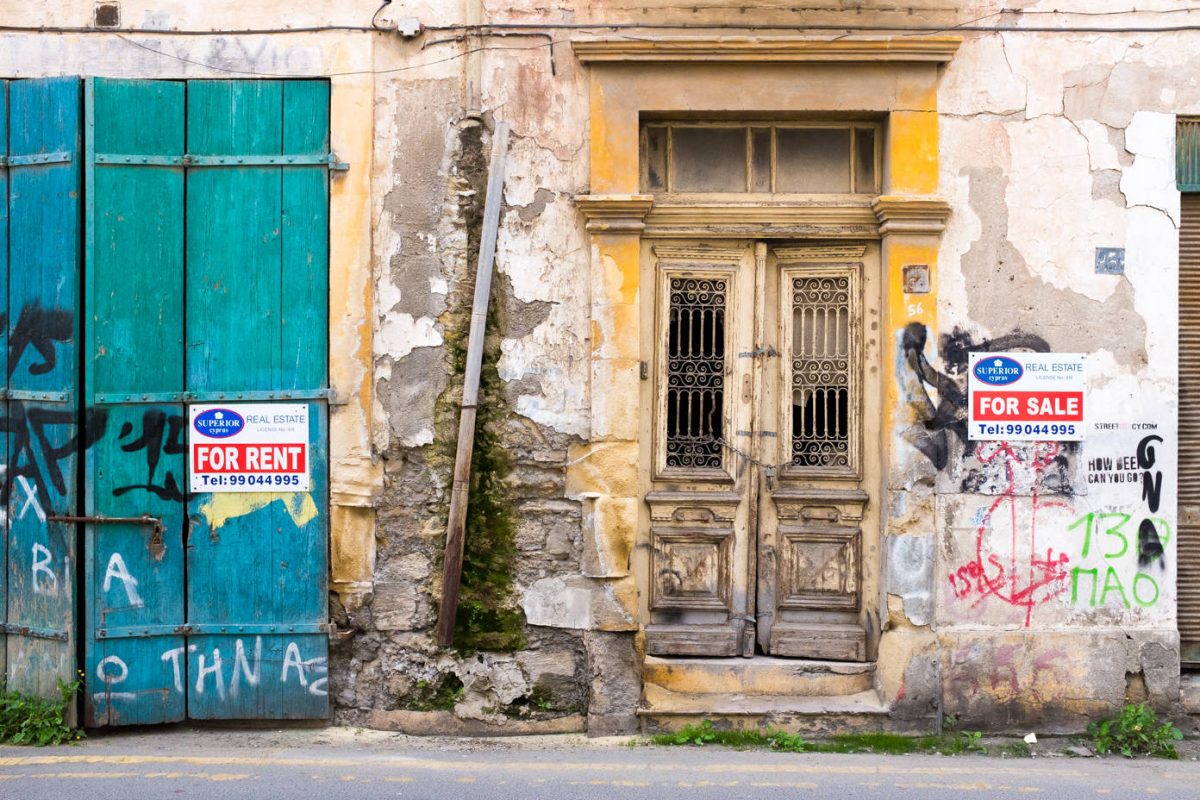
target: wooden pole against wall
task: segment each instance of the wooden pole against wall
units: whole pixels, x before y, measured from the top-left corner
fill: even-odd
[[[474,297],[469,334],[460,419],[444,556],[442,592],[437,631],[439,646],[452,646],[459,598],[465,536],[465,522],[469,498],[470,476],[481,369],[496,243],[502,202],[508,133],[507,122],[498,122],[494,132]]]

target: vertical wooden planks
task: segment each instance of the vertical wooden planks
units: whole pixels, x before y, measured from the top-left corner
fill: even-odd
[[[90,681],[85,705],[89,725],[148,724],[182,720],[186,714],[186,641],[177,629],[186,622],[184,604],[184,464],[185,420],[182,403],[165,403],[183,392],[183,234],[184,171],[182,165],[93,163],[88,236],[85,394],[93,413],[88,417],[96,442],[87,452],[86,513],[106,517],[152,516],[164,522],[160,536],[149,525],[89,524],[86,528],[86,659]],[[185,85],[180,82],[95,79],[89,81],[90,156],[179,157],[184,154]]]
[[[281,255],[281,168],[277,166],[224,167],[189,171],[187,209],[187,387],[194,391],[229,392],[275,389],[280,362],[280,306],[279,267]],[[195,155],[236,157],[252,155],[278,155],[282,153],[282,83],[278,81],[200,81],[188,82],[187,148]]]
[[[177,393],[183,391],[183,167],[105,164],[96,167],[93,192],[97,201],[91,245],[94,258],[89,279],[93,288],[89,317],[94,340],[90,357],[94,378],[91,390],[97,393]],[[94,79],[95,152],[108,155],[183,156],[184,152],[185,85],[181,82]]]
[[[8,81],[0,81],[0,308],[8,310],[8,222],[9,210],[7,157],[8,133]],[[9,535],[7,514],[0,526],[0,624],[8,623],[8,560],[7,556]],[[3,395],[0,399],[0,418],[8,419],[8,391],[7,370],[0,370],[0,385],[3,389]],[[7,677],[7,635],[0,628],[0,680]],[[8,464],[8,435],[6,430],[0,430],[0,463]],[[7,353],[7,324],[0,326],[0,353]]]
[[[308,718],[328,716],[326,677],[327,637],[320,629],[326,618],[328,501],[327,416],[325,401],[309,402],[313,490],[305,493],[197,494],[188,507],[194,528],[188,553],[187,609],[192,627],[188,712],[192,718]],[[238,392],[316,391],[327,386],[327,320],[328,180],[325,166],[198,167],[189,171],[187,268],[188,274],[188,389],[199,393],[225,393],[233,401]],[[191,153],[236,157],[250,155],[324,154],[328,152],[328,85],[323,82],[195,82],[189,83],[188,134]]]
[[[282,370],[278,389],[315,389],[327,386],[328,276],[328,169],[323,166],[283,167],[282,176],[283,228],[281,289],[282,331]],[[324,81],[288,81],[284,85],[283,146],[286,154],[323,154],[329,152],[329,84]]]
[[[57,680],[71,681],[75,671],[74,572],[75,526],[47,521],[48,515],[75,512],[78,437],[76,400],[80,215],[80,82],[73,78],[12,81],[9,86],[9,288],[7,308],[8,356],[6,366],[10,398],[5,427],[9,442],[4,496],[9,523],[9,623],[34,629],[35,635],[8,636],[8,687],[48,697],[57,697]]]

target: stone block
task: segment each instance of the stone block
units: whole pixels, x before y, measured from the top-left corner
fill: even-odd
[[[604,495],[622,497],[631,497],[638,494],[639,444],[634,441],[580,443],[569,448],[566,487],[566,495],[571,498]]]
[[[639,401],[641,388],[640,362],[632,358],[610,359],[593,359],[591,366],[591,428],[593,441],[610,440],[632,441],[638,439],[641,405]]]
[[[640,660],[635,644],[635,637],[631,634],[592,632],[585,636],[591,682],[591,688],[588,712],[588,736],[602,736],[637,732],[638,727],[636,709],[641,696],[641,675]]]
[[[620,498],[601,496],[584,500],[583,526],[583,548],[582,571],[587,577],[608,578],[629,576],[630,556],[636,537],[640,502],[638,498]]]
[[[376,629],[383,631],[404,631],[415,630],[428,626],[432,620],[432,613],[427,596],[415,583],[406,582],[382,582],[375,585],[372,607],[373,617]]]
[[[598,581],[576,576],[542,578],[523,592],[521,603],[528,625],[585,630],[625,631],[637,630],[637,584],[630,578],[614,581]]]

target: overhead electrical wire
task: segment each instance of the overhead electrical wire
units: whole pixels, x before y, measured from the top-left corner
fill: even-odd
[[[324,73],[331,76],[397,73],[450,62],[481,51],[516,51],[549,48],[569,42],[569,38],[554,38],[548,31],[594,32],[609,31],[718,31],[748,35],[758,32],[786,32],[796,34],[813,31],[839,32],[838,40],[857,33],[890,33],[904,35],[931,35],[944,33],[1127,34],[1200,31],[1200,22],[1192,24],[1126,26],[1106,25],[1029,25],[1012,24],[982,25],[978,23],[996,16],[1107,16],[1163,14],[1200,12],[1200,6],[1154,11],[1132,9],[1121,11],[1085,12],[1000,10],[978,18],[952,25],[822,24],[616,23],[495,22],[478,24],[422,25],[421,32],[453,33],[458,35],[426,43],[423,47],[466,40],[468,36],[496,36],[529,34],[546,36],[548,41],[528,46],[489,45],[469,48],[447,57],[393,68]],[[130,45],[157,55],[218,72],[263,77],[300,77],[293,73],[274,73],[223,66],[165,51],[137,41],[129,36],[198,37],[319,33],[337,31],[395,35],[395,28],[377,23],[379,15],[392,1],[385,0],[375,12],[370,26],[332,25],[226,30],[161,29],[153,28],[114,28],[0,25],[0,33],[112,34]]]

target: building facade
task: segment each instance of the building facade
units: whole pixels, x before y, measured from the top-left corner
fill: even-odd
[[[1200,530],[1196,528],[1199,405],[1188,398],[1196,368],[1198,190],[1200,87],[1191,68],[1200,21],[1171,3],[819,2],[669,6],[615,0],[560,5],[416,2],[240,6],[127,1],[1,6],[0,73],[5,82],[7,315],[7,683],[44,692],[82,665],[85,721],[98,725],[197,718],[310,717],[417,732],[636,731],[711,719],[821,731],[854,727],[928,731],[948,715],[980,729],[1073,730],[1141,699],[1176,717],[1192,711],[1189,670],[1200,653]],[[500,121],[510,125],[488,318],[455,648],[436,645],[446,521],[490,159]],[[305,491],[205,491],[192,448],[205,410],[258,414],[288,406],[302,419]],[[1081,363],[1082,420],[1053,409],[1047,430],[977,437],[973,366],[988,353],[1025,365]]]

